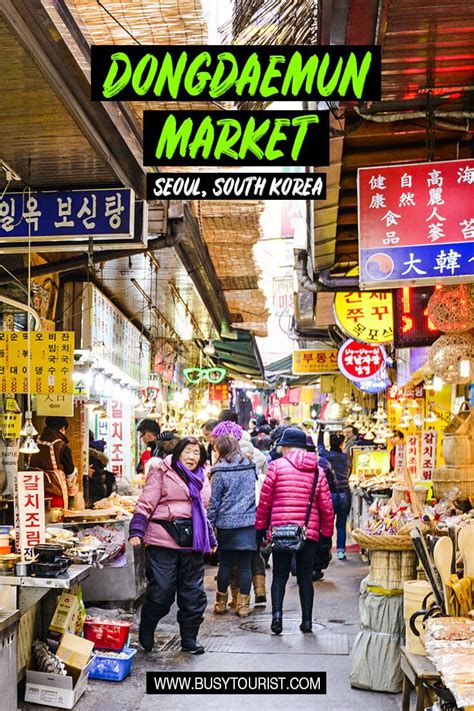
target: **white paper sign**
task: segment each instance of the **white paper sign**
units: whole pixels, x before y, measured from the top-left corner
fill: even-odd
[[[421,477],[426,480],[431,480],[436,464],[437,438],[438,434],[436,430],[425,430],[422,432],[421,447]]]
[[[418,477],[419,461],[419,440],[418,435],[408,435],[407,439],[406,448],[406,467],[409,474],[411,474],[412,479],[414,480]]]
[[[21,554],[21,560],[31,560],[34,556],[33,549],[35,545],[45,542],[45,514],[44,491],[44,475],[42,471],[18,471],[15,481],[15,522],[17,551]]]

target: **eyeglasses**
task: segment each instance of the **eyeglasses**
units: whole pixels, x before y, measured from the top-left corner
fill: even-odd
[[[227,372],[225,368],[210,368],[206,369],[196,368],[188,368],[183,370],[184,375],[187,381],[193,384],[196,384],[204,380],[212,384],[216,384],[222,382],[226,376]]]

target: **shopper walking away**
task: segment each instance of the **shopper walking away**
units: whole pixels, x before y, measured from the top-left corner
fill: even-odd
[[[346,525],[351,506],[351,494],[348,481],[351,467],[351,459],[349,455],[341,450],[344,442],[344,435],[335,433],[330,433],[330,451],[326,450],[323,443],[323,434],[320,430],[318,445],[318,452],[320,456],[325,458],[331,466],[334,473],[334,478],[329,480],[330,489],[333,503],[334,512],[336,516],[336,530],[337,534],[336,551],[337,558],[340,560],[346,560]]]
[[[330,544],[334,522],[333,507],[328,485],[323,471],[319,469],[315,453],[307,450],[307,437],[303,431],[294,427],[288,427],[284,432],[278,444],[282,452],[282,457],[271,463],[262,489],[256,517],[257,541],[264,541],[267,529],[294,524],[303,527],[307,519],[305,544],[296,554],[296,570],[302,614],[301,632],[311,632],[314,591],[312,579],[313,562],[319,540]],[[283,625],[283,602],[291,565],[292,552],[273,550],[272,619],[271,629],[276,634],[281,634]]]
[[[250,592],[252,580],[251,559],[256,547],[255,519],[256,503],[255,493],[256,477],[256,468],[242,453],[237,439],[229,434],[217,438],[214,445],[217,460],[211,471],[212,492],[208,512],[209,521],[217,530],[220,558],[219,570],[217,577],[217,590],[214,610],[215,614],[223,614],[227,609],[228,591],[232,566],[236,565],[238,569],[238,582],[239,592],[237,597],[236,612],[241,618],[250,614]]]
[[[107,465],[109,461],[108,457],[105,453],[106,443],[104,440],[90,440],[89,447],[89,477],[84,477],[85,481],[84,492],[87,487],[87,504],[90,509],[94,503],[111,495],[114,490],[117,490],[115,475],[111,471],[107,470]]]
[[[44,474],[44,483],[45,497],[51,498],[50,508],[67,509],[69,497],[78,494],[78,487],[77,483],[78,475],[66,434],[69,425],[67,417],[50,416],[45,419],[45,428],[36,441],[40,451],[31,455],[28,461],[29,468],[42,470]]]
[[[160,427],[156,421],[150,418],[146,418],[140,422],[137,428],[137,432],[140,436],[141,441],[144,446],[144,450],[141,455],[140,459],[137,466],[137,473],[147,473],[149,460],[155,455],[158,448],[157,438],[160,433]]]
[[[203,554],[209,552],[216,543],[215,538],[207,518],[205,508],[210,496],[210,486],[203,468],[206,461],[206,451],[195,437],[184,437],[179,442],[172,454],[164,460],[151,459],[149,475],[143,491],[137,503],[130,525],[130,543],[135,546],[146,544],[146,569],[148,584],[139,627],[139,641],[145,651],[152,651],[154,640],[154,633],[158,623],[169,611],[176,597],[182,649],[193,654],[202,654],[205,648],[196,640],[207,601],[203,582],[204,572]]]

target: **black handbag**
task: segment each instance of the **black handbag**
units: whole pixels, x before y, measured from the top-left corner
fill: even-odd
[[[304,526],[290,523],[283,525],[271,527],[270,536],[270,541],[273,552],[298,552],[303,548],[306,538],[306,531],[309,521],[319,475],[318,467],[316,467],[311,493],[307,509]]]
[[[192,519],[176,519],[172,521],[166,520],[152,519],[152,522],[160,524],[173,539],[179,547],[188,548],[192,548],[193,544],[193,523]]]

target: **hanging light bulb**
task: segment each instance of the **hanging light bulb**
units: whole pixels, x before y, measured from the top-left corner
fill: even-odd
[[[105,378],[102,372],[101,371],[97,371],[94,377],[93,384],[94,390],[97,394],[101,395],[105,385]]]
[[[375,436],[371,429],[369,431],[364,434],[364,439],[369,441],[374,440]]]
[[[33,437],[39,434],[34,426],[32,420],[32,414],[29,410],[25,414],[25,421],[21,430],[20,431],[20,437]]]
[[[373,439],[374,444],[384,444],[386,443],[386,439],[383,435],[379,434]]]
[[[435,375],[433,378],[433,390],[438,392],[442,390],[443,384],[444,384],[442,378],[439,378],[441,377]]]
[[[209,340],[203,350],[203,351],[206,355],[213,356],[215,355],[215,347],[213,342],[210,338]]]
[[[315,419],[317,417],[317,413],[315,409],[313,408],[310,413],[312,418]]]
[[[408,422],[413,419],[413,415],[410,412],[407,406],[405,408],[402,414],[402,419]]]
[[[18,451],[23,454],[29,455],[37,453],[40,451],[38,446],[32,436],[27,436]]]
[[[430,405],[428,416],[425,419],[425,423],[434,423],[438,421],[438,417]]]
[[[412,409],[418,409],[418,404],[415,399],[412,399],[410,403],[409,402],[409,407]]]
[[[356,402],[352,408],[352,412],[356,412],[357,413],[362,412],[363,409],[361,405],[357,402]]]
[[[345,393],[341,402],[342,405],[344,406],[348,406],[352,403],[351,402],[349,395],[346,393]]]

